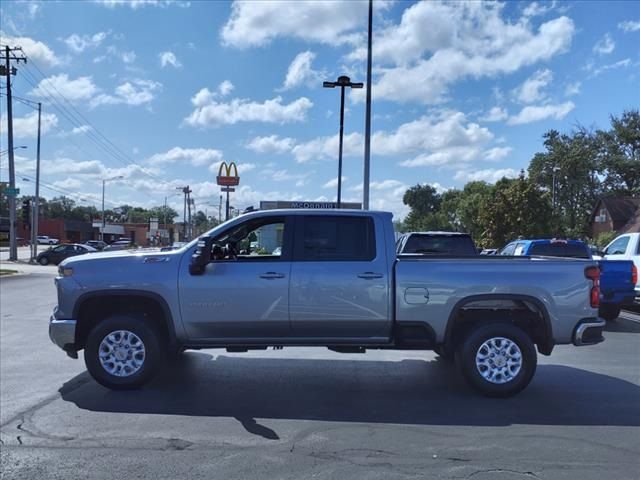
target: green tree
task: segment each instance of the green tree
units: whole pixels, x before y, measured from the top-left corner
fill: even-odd
[[[406,191],[403,197],[403,203],[411,208],[404,222],[405,226],[409,231],[413,231],[434,229],[436,225],[440,225],[447,220],[440,216],[436,215],[441,205],[441,197],[437,192],[435,188],[427,184],[422,185],[417,184]]]
[[[549,195],[532,181],[526,178],[523,171],[517,179],[508,179],[504,178],[496,183],[492,190],[491,194],[484,198],[479,213],[479,221],[484,225],[484,229],[479,244],[484,247],[501,247],[510,241],[521,236],[526,238],[539,237],[548,237],[552,228],[552,214]]]
[[[640,114],[639,110],[624,111],[620,118],[611,115],[611,131],[597,131],[596,135],[599,151],[600,169],[604,175],[603,185],[605,190],[620,195],[640,195]]]
[[[546,152],[536,153],[529,166],[528,170],[531,181],[549,193],[553,193],[553,180],[555,176],[555,194],[556,234],[562,234],[573,237],[580,237],[588,234],[590,213],[602,191],[602,187],[599,175],[601,171],[598,160],[598,150],[596,136],[582,127],[568,135],[552,130],[544,134]]]

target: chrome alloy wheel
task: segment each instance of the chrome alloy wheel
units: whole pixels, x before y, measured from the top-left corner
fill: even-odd
[[[104,337],[99,347],[99,359],[102,366],[109,374],[120,377],[127,377],[133,375],[141,368],[144,363],[145,357],[145,346],[141,339],[135,334],[126,330],[118,330],[110,333]]]
[[[503,384],[512,381],[518,374],[522,367],[522,354],[520,349],[517,344],[509,339],[502,337],[494,337],[485,341],[478,349],[475,360],[477,369],[481,376],[490,383],[499,384]]]

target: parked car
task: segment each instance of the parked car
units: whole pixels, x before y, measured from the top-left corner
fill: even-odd
[[[51,248],[38,254],[36,260],[39,264],[44,265],[53,264],[57,265],[64,260],[70,257],[98,251],[96,249],[90,246],[81,244],[63,244]]]
[[[640,233],[627,233],[617,237],[604,248],[603,252],[602,252],[607,260],[629,260],[633,262],[636,268],[636,271],[640,271]],[[635,287],[635,298],[636,302],[640,302],[640,281],[636,276]]]
[[[401,254],[451,255],[474,256],[478,254],[474,241],[469,234],[456,232],[432,231],[425,232],[413,232],[402,234],[396,242],[396,253]]]
[[[637,281],[637,268],[632,261],[601,260],[597,260],[601,272],[600,279],[600,300],[599,315],[607,320],[613,320],[618,317],[622,306],[633,303],[635,286]],[[593,259],[592,250],[590,246],[584,242],[577,240],[545,239],[528,240],[522,239],[510,243],[501,250],[500,255],[527,255]]]
[[[106,242],[99,240],[89,240],[84,243],[84,244],[92,247],[100,251],[104,249],[108,244]]]
[[[119,240],[103,248],[103,251],[111,251],[122,250],[130,248],[133,246],[130,240],[126,239],[128,240]]]
[[[498,249],[488,248],[490,249],[482,249],[480,253],[482,255],[496,255],[498,251]]]
[[[597,318],[599,270],[595,261],[579,259],[515,258],[492,256],[456,257],[396,254],[392,214],[384,212],[341,210],[294,209],[257,211],[224,222],[181,250],[104,253],[65,259],[56,278],[58,304],[48,325],[51,340],[75,359],[82,348],[87,369],[95,380],[110,389],[134,389],[148,382],[161,370],[164,359],[188,348],[225,348],[232,353],[275,346],[316,346],[342,353],[364,353],[366,349],[435,350],[447,358],[454,355],[467,382],[484,395],[503,397],[516,394],[530,383],[536,368],[538,352],[549,356],[556,344],[592,345],[603,341],[604,320]],[[239,247],[265,228],[282,230],[282,256],[239,254]]]
[[[59,240],[55,238],[47,236],[37,236],[37,240],[38,244],[53,245],[58,244]]]

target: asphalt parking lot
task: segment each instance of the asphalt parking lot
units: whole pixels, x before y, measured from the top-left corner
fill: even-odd
[[[485,399],[471,392],[453,368],[429,352],[376,352],[342,355],[323,349],[300,348],[232,355],[220,350],[188,351],[180,361],[144,390],[114,393],[96,384],[85,371],[83,360],[71,360],[48,340],[47,321],[55,300],[52,269],[0,280],[0,426],[2,478],[112,479],[116,477],[166,479],[184,478],[265,479],[457,478],[490,479],[637,479],[640,471],[640,324],[631,316],[608,325],[604,344],[593,347],[558,346],[551,357],[542,357],[533,383],[519,396],[504,400]]]

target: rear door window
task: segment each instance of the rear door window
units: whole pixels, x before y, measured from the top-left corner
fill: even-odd
[[[376,255],[375,236],[373,220],[369,217],[349,216],[314,216],[310,215],[302,217],[297,226],[295,245],[295,260],[302,261],[372,261]]]
[[[401,253],[435,254],[438,255],[474,255],[477,253],[475,247],[471,238],[465,235],[434,235],[412,234],[407,241]]]
[[[608,255],[621,255],[625,254],[629,242],[630,236],[624,236],[617,239],[612,243],[608,246],[606,253]]]
[[[581,258],[586,259],[590,258],[590,254],[586,245],[563,243],[565,242],[554,242],[552,243],[538,243],[533,245],[530,249],[529,254],[531,255],[548,256],[560,257]]]

